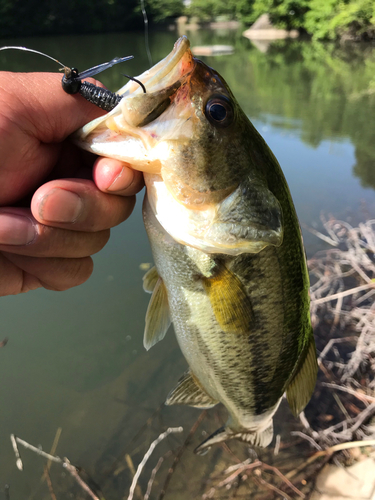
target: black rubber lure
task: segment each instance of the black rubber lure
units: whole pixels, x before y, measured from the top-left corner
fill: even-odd
[[[119,103],[122,98],[122,96],[112,92],[107,89],[104,89],[86,81],[81,80],[94,76],[116,64],[126,61],[133,58],[133,55],[121,58],[115,58],[108,62],[96,66],[79,73],[77,69],[75,68],[64,67],[64,75],[62,79],[62,87],[65,92],[69,94],[75,94],[79,92],[85,99],[106,111],[110,111]]]
[[[73,94],[80,93],[85,99],[106,111],[111,111],[121,100],[123,96],[102,88],[83,80],[96,75],[117,64],[130,60],[134,56],[126,56],[122,58],[117,57],[108,62],[97,65],[80,73],[76,68],[70,68],[54,58],[37,50],[16,46],[8,46],[0,48],[0,50],[15,49],[36,53],[44,56],[56,62],[62,66],[64,73],[62,80],[62,87],[65,92],[69,94]],[[142,82],[128,75],[123,75],[132,80],[133,80],[141,86],[144,93],[146,93],[146,89]]]

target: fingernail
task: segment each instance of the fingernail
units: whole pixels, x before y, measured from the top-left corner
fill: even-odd
[[[123,190],[129,188],[134,180],[134,173],[130,168],[126,167],[122,167],[119,173],[114,179],[107,189],[107,191],[114,192],[122,191]]]
[[[6,213],[2,213],[0,216],[0,244],[7,245],[26,245],[32,242],[36,236],[36,231],[34,223],[27,217]]]
[[[73,192],[59,188],[55,188],[48,192],[41,201],[39,210],[39,214],[42,219],[49,222],[68,223],[72,223],[76,221],[80,215],[83,209],[83,201],[80,196]]]

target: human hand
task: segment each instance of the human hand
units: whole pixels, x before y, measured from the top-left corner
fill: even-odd
[[[89,103],[80,95],[73,96],[65,94],[61,87],[61,75],[44,73],[22,74],[0,72],[0,296],[20,293],[41,287],[53,290],[64,290],[82,283],[91,275],[93,265],[90,256],[100,250],[108,242],[110,228],[124,221],[131,214],[135,201],[135,195],[143,186],[142,174],[129,168],[119,161],[103,158],[97,159],[92,170],[95,157],[75,146],[66,138],[81,126],[103,113],[100,109]]]

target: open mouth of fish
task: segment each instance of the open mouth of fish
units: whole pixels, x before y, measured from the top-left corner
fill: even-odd
[[[186,96],[176,96],[176,92],[181,86],[184,80],[194,68],[195,64],[188,39],[182,36],[176,43],[171,53],[153,67],[137,77],[143,84],[148,92],[144,93],[142,89],[135,81],[130,81],[116,93],[124,97],[117,106],[108,114],[89,123],[80,130],[76,136],[80,145],[99,155],[119,159],[130,164],[132,168],[148,173],[160,174],[163,162],[167,161],[170,156],[169,146],[168,142],[172,140],[181,140],[181,137],[189,138],[189,131],[185,122],[190,119],[189,111],[186,107]],[[168,112],[171,102],[175,104],[173,112]]]

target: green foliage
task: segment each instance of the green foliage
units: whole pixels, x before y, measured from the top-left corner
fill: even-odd
[[[185,8],[182,0],[145,0],[145,6],[150,23],[154,22],[158,23],[185,13],[204,21],[220,18],[240,20],[245,23],[253,23],[262,13],[268,13],[273,23],[277,26],[287,29],[300,29],[311,33],[315,39],[334,39],[347,35],[356,39],[375,38],[375,0],[192,0],[191,5]],[[4,37],[61,33],[66,34],[143,29],[143,16],[141,10],[141,0],[27,0],[0,0],[0,37]]]
[[[255,0],[253,8],[253,16],[254,22],[261,14],[268,13],[272,22],[277,26],[287,29],[296,29],[303,28],[304,24],[304,17],[309,8],[310,0]]]
[[[226,0],[193,0],[190,6],[187,10],[187,14],[196,16],[202,20],[208,20],[222,16],[232,19],[238,19],[247,23],[253,23],[261,14],[268,13],[273,24],[284,29],[300,29],[312,34],[315,39],[334,39],[344,36],[348,36],[357,39],[375,38],[375,0]]]
[[[246,20],[251,16],[253,0],[192,0],[191,5],[186,9],[186,13],[192,16],[196,16],[200,19],[206,21],[224,16],[228,19],[233,19]]]
[[[8,37],[47,34],[77,34],[110,31],[124,31],[128,29],[134,30],[143,28],[143,18],[140,4],[140,0],[17,0],[0,0],[0,37]],[[150,0],[145,2],[148,17],[150,21],[161,21],[169,17],[181,15],[184,9],[182,0]]]
[[[348,35],[354,38],[373,38],[375,35],[375,0],[311,0],[310,4],[310,8],[305,17],[305,29],[312,34],[315,39],[334,39],[344,35]]]
[[[156,22],[164,21],[167,18],[171,18],[179,16],[183,14],[184,10],[184,5],[182,0],[146,0],[145,5],[146,11],[148,16]]]

